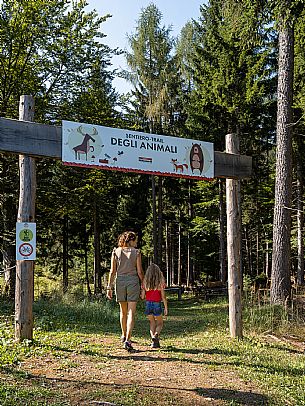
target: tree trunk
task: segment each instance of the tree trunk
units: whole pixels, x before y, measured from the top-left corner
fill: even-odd
[[[166,243],[166,248],[165,246],[166,252],[166,281],[168,287],[170,284],[170,243],[169,239],[170,239],[169,235],[169,231],[168,220],[165,220],[165,225]]]
[[[290,297],[290,289],[291,285],[290,278],[290,245],[291,223],[291,195],[292,173],[292,116],[293,82],[293,43],[294,37],[293,29],[286,20],[280,27],[279,38],[278,86],[277,131],[276,168],[274,217],[273,224],[273,249],[271,279],[271,303],[276,304],[285,304],[286,300]],[[286,17],[286,11],[290,5],[290,1],[284,2],[287,6],[283,12]]]
[[[155,178],[152,174],[151,180],[152,178],[152,205],[153,225],[153,262],[156,263],[157,263],[158,250],[157,243],[158,239],[157,228],[157,224],[156,205],[156,193]]]
[[[187,234],[187,269],[186,282],[186,286],[189,287],[190,287],[191,279],[191,258],[190,241],[190,233],[188,229]]]
[[[191,253],[191,242],[189,226],[188,228],[187,237],[187,277],[186,286],[189,287],[193,282],[193,267]],[[188,195],[188,213],[189,223],[191,222],[193,214],[191,196],[191,183],[189,180],[189,183],[188,188],[189,186]]]
[[[101,293],[102,291],[101,271],[100,262],[100,230],[99,223],[98,210],[97,205],[95,200],[94,205],[94,294],[96,295]]]
[[[174,222],[173,222],[170,229],[171,249],[171,273],[170,284],[173,285],[175,277],[175,257],[176,251],[175,246],[176,248],[175,239],[175,231]]]
[[[225,242],[225,220],[226,212],[225,214],[224,192],[224,181],[221,179],[219,179],[219,238],[220,246],[219,255],[220,269],[219,278],[223,284],[227,281],[226,255]]]
[[[91,289],[90,286],[90,281],[88,269],[88,236],[87,231],[85,226],[84,246],[85,272],[86,281],[88,296],[91,297],[92,295]]]
[[[256,275],[259,275],[259,262],[260,264],[259,257],[259,232],[257,229],[256,236]]]
[[[241,261],[241,223],[240,200],[240,181],[233,179],[226,179],[226,194],[227,216],[227,238],[228,260],[228,280],[229,302],[229,323],[231,336],[241,338],[242,336],[242,284]],[[238,137],[231,134],[226,135],[226,152],[238,154],[239,152],[239,141]]]
[[[63,284],[63,294],[67,293],[68,289],[68,217],[66,214],[63,219],[63,280],[62,278]]]
[[[0,205],[1,211],[3,231],[1,240],[1,247],[3,260],[4,280],[3,294],[11,299],[15,299],[16,269],[16,249],[15,242],[16,236],[14,231],[15,229],[17,213],[17,194],[16,187],[11,185],[16,185],[19,183],[18,168],[18,162],[15,155],[0,155],[2,169],[1,180],[2,187],[1,194],[2,204]]]
[[[297,277],[297,285],[304,285],[304,254],[303,231],[304,222],[303,207],[303,179],[300,158],[297,153],[297,213],[297,238],[298,254]]]
[[[181,229],[180,216],[179,214],[179,218],[178,235],[178,256],[177,273],[177,285],[180,286],[181,286]]]
[[[267,238],[269,237],[267,235],[266,238],[266,248],[265,263],[266,261],[265,268],[265,274],[267,278],[268,280],[270,276],[269,267],[269,242]]]
[[[4,281],[3,294],[13,300],[15,296],[16,274],[16,259],[15,234],[13,234],[11,230],[15,229],[15,224],[12,220],[16,218],[15,201],[14,197],[7,193],[3,193],[3,203],[2,207],[3,225],[3,243],[2,247],[4,276]]]
[[[157,253],[157,264],[160,268],[162,265],[162,243],[163,237],[162,216],[163,207],[162,196],[162,178],[160,175],[158,178],[158,228],[157,233],[158,237],[158,241],[157,248],[158,246]]]
[[[29,260],[18,260],[16,263],[16,281],[15,304],[15,337],[17,341],[21,341],[25,339],[32,340],[33,336],[33,316],[34,280],[34,261]],[[19,206],[17,220],[19,222],[35,222],[35,216],[36,180],[36,171],[35,160],[29,156],[19,155],[20,181],[20,191]],[[19,120],[29,121],[33,121],[34,115],[34,100],[32,96],[21,96],[19,108]]]
[[[247,262],[247,268],[248,274],[252,276],[253,275],[252,270],[252,261],[251,246],[248,227],[247,224],[244,228],[245,241],[245,245]]]

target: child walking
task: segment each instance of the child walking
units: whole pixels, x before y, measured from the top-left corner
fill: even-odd
[[[168,313],[167,301],[164,290],[165,286],[165,281],[162,273],[159,267],[155,264],[151,264],[147,269],[143,282],[143,288],[141,294],[142,299],[146,299],[145,315],[147,315],[150,325],[150,333],[152,341],[151,346],[153,348],[160,348],[159,338],[161,331],[163,327],[163,322],[162,309],[161,302],[163,302],[164,308],[164,315],[166,316]]]

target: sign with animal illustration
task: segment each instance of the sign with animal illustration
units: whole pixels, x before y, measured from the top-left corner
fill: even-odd
[[[212,143],[189,139],[162,135],[151,134],[140,132],[81,123],[66,121],[62,121],[62,159],[64,164],[85,167],[92,167],[104,169],[169,176],[200,179],[212,179],[214,175],[214,149]]]

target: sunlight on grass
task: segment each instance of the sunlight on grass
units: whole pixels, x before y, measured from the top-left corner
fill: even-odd
[[[228,327],[228,306],[225,300],[207,303],[196,298],[189,298],[179,301],[175,298],[169,297],[169,315],[165,320],[161,351],[167,354],[170,359],[203,367],[215,374],[222,374],[233,370],[237,372],[244,382],[255,383],[265,396],[266,405],[305,405],[304,355],[287,344],[267,342],[262,333],[266,331],[278,332],[291,330],[292,326],[282,308],[275,307],[245,308],[244,313],[244,340],[234,340],[230,338]],[[38,405],[47,404],[52,392],[51,388],[45,388],[43,382],[37,382],[34,386],[23,389],[26,385],[27,377],[23,374],[21,361],[30,358],[55,356],[59,364],[58,369],[63,371],[76,369],[79,365],[69,354],[79,354],[94,359],[99,369],[107,371],[110,350],[117,347],[120,333],[118,307],[116,303],[103,300],[97,301],[82,300],[74,302],[68,299],[61,301],[51,301],[41,300],[34,303],[35,326],[33,342],[25,341],[18,345],[14,341],[13,323],[14,319],[12,306],[0,302],[1,309],[0,330],[0,359],[1,371],[12,380],[12,385],[2,384],[0,391],[0,404],[11,405],[25,404]],[[101,395],[107,400],[126,405],[150,405],[154,398],[150,390],[134,386],[117,389],[114,394],[109,388],[101,388],[100,393],[92,391],[87,395],[92,399],[96,399]],[[143,313],[143,303],[139,303],[135,333],[135,340],[145,346],[149,339],[149,325]],[[163,405],[175,404],[175,399],[164,393]],[[220,396],[234,404],[230,398],[233,386]],[[111,339],[106,350],[103,346],[103,336]],[[55,404],[62,405],[66,404],[63,399],[58,399]],[[18,382],[18,390],[14,387]]]
[[[1,405],[10,406],[24,406],[22,405],[40,406],[52,404],[54,406],[60,406],[69,405],[61,397],[59,393],[53,390],[48,390],[42,386],[38,387],[27,387],[26,383],[22,383],[21,385],[16,385],[0,384],[0,399]],[[22,384],[25,387],[21,387]]]

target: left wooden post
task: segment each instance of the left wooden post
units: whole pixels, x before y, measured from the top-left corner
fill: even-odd
[[[30,260],[16,260],[16,279],[15,302],[15,337],[16,341],[21,341],[25,339],[33,340],[33,308],[34,286],[34,261]],[[36,187],[36,170],[34,158],[26,155],[19,155],[20,189],[19,204],[17,222],[35,222],[35,209]],[[24,95],[20,97],[19,110],[19,121],[34,121],[34,98],[29,95]]]

